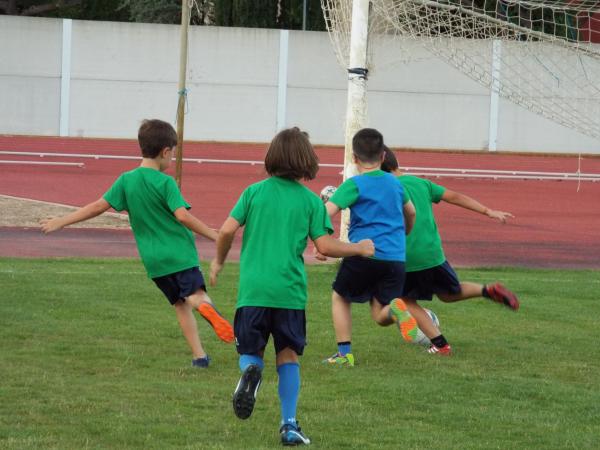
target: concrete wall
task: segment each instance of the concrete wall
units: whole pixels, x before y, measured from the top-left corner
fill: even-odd
[[[94,22],[0,16],[0,134],[59,135],[62,127],[64,135],[91,137],[134,137],[141,118],[155,117],[175,123],[179,61],[179,26],[164,25]],[[185,118],[185,137],[189,140],[268,142],[281,124],[300,126],[308,131],[314,143],[342,145],[346,103],[346,74],[337,63],[326,33],[213,27],[190,27],[187,114]],[[469,150],[487,150],[489,145],[490,92],[414,44],[408,50],[415,58],[409,63],[375,67],[368,82],[370,125],[380,129],[391,146]],[[498,150],[512,151],[600,153],[599,142],[501,100],[498,110]],[[63,48],[70,57],[70,66],[63,70]]]

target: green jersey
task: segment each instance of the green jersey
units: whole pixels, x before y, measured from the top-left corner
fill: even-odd
[[[184,199],[174,179],[158,170],[143,167],[139,167],[131,171],[123,173],[102,197],[117,211],[127,211],[140,256],[150,278],[155,278],[198,266],[199,262],[193,233],[177,220],[174,214],[175,210],[182,207],[189,208],[190,206]]]
[[[408,175],[403,175],[398,178],[408,192],[416,210],[416,219],[412,230],[406,239],[406,272],[414,272],[430,268],[440,265],[446,260],[443,250],[441,240],[433,214],[432,203],[439,203],[446,189],[428,180]]]
[[[333,233],[333,228],[325,207],[319,197],[299,182],[274,176],[247,187],[232,210],[230,216],[244,226],[244,230],[240,261],[240,274],[237,307],[254,306],[304,310],[307,299],[307,285],[303,254],[309,237],[313,241],[324,235]]]

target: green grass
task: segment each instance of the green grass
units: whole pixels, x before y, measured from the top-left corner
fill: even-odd
[[[435,300],[431,305],[456,353],[452,358],[431,357],[420,347],[402,344],[397,329],[376,327],[365,305],[354,305],[353,349],[358,362],[355,368],[329,367],[320,362],[336,350],[330,316],[329,297],[335,266],[309,266],[308,345],[301,360],[302,384],[298,417],[315,448],[494,449],[600,448],[600,348],[598,341],[600,271],[557,271],[514,269],[460,270],[461,279],[476,281],[502,280],[520,295],[522,306],[518,314],[483,299],[448,305]],[[0,259],[0,449],[54,449],[279,448],[278,433],[279,407],[273,349],[267,348],[264,380],[252,418],[240,422],[231,410],[231,395],[239,377],[235,349],[218,341],[204,321],[199,321],[200,333],[213,362],[209,370],[191,369],[188,350],[170,306],[145,275],[138,260],[42,260]],[[233,318],[238,265],[227,265],[218,286],[209,292],[226,316]]]

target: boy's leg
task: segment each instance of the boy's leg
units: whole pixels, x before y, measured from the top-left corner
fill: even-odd
[[[197,323],[192,310],[192,306],[186,302],[180,300],[173,305],[177,314],[177,318],[185,338],[192,351],[194,359],[205,358],[207,357],[206,353],[203,348],[198,334]]]
[[[187,297],[186,301],[190,303],[212,327],[219,338],[223,341],[231,344],[234,340],[233,328],[231,325],[218,311],[210,298],[204,289],[199,289],[193,294]]]
[[[345,301],[337,292],[333,291],[332,296],[332,318],[337,342],[351,341],[352,322],[351,309],[351,303]]]
[[[299,366],[298,355],[295,350],[290,347],[285,347],[277,352],[276,359],[277,370],[279,377],[278,392],[280,400],[281,410],[281,426],[280,431],[281,441],[283,445],[291,445],[310,444],[310,439],[302,432],[296,419],[297,406],[300,389],[300,370]],[[278,340],[279,341],[280,335],[278,334]]]
[[[238,418],[245,419],[249,417],[253,410],[258,390],[262,381],[262,370],[264,366],[263,357],[266,344],[268,339],[270,318],[270,309],[258,307],[241,307],[236,310],[234,322],[236,341],[236,349],[239,354],[239,364],[242,374],[235,389],[232,400],[234,412]]]
[[[415,319],[416,319],[418,326],[425,335],[430,339],[438,336],[442,334],[439,329],[435,324],[425,309],[420,306],[416,300],[410,299],[403,299],[406,305],[408,310]]]
[[[473,298],[478,298],[483,296],[483,291],[484,285],[478,283],[466,282],[460,282],[460,292],[456,294],[450,294],[444,293],[436,294],[439,299],[444,302],[449,303],[456,302]]]
[[[333,290],[332,297],[332,317],[338,350],[335,354],[323,361],[327,363],[354,366],[354,358],[352,353],[351,340],[352,323],[351,308],[351,303],[345,301],[345,299]]]
[[[252,413],[256,399],[257,393],[262,381],[262,371],[264,367],[263,356],[263,352],[256,354],[241,354],[239,358],[239,366],[242,371],[242,375],[239,380],[234,393],[232,401],[234,412],[239,419],[247,419]]]
[[[282,424],[289,424],[296,425],[296,414],[297,404],[300,388],[300,374],[298,356],[295,351],[288,347],[276,354],[276,364],[279,377],[278,393],[280,399]]]
[[[484,285],[478,283],[466,282],[460,282],[461,292],[457,294],[436,294],[441,301],[448,302],[455,302],[475,298],[484,297],[506,306],[511,309],[516,310],[519,308],[519,302],[515,294],[500,283],[495,283]]]

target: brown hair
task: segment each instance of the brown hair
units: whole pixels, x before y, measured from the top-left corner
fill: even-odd
[[[177,134],[173,127],[167,122],[157,119],[147,119],[142,121],[141,125],[138,131],[138,141],[143,157],[150,158],[156,158],[165,147],[174,147],[177,143]]]
[[[303,179],[308,180],[314,179],[319,169],[318,162],[318,158],[308,137],[308,133],[301,131],[298,127],[293,127],[279,132],[273,139],[270,144],[265,157],[265,169],[269,175],[295,180]]]
[[[354,155],[361,161],[366,163],[370,163],[379,161],[384,150],[383,149],[384,142],[382,134],[375,129],[369,128],[363,128],[355,134],[352,140],[352,146]]]
[[[392,150],[390,149],[384,144],[384,151],[385,155],[380,169],[386,172],[391,172],[398,169],[399,165],[396,157]]]

